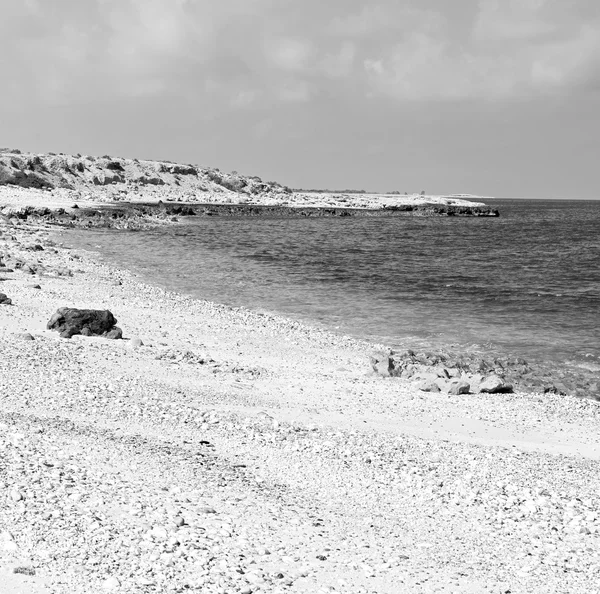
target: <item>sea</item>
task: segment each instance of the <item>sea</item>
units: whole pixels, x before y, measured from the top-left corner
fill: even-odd
[[[400,349],[493,351],[539,360],[585,364],[600,371],[600,201],[499,199],[485,202],[500,211],[500,218],[440,217],[417,216],[292,218],[278,217],[183,217],[178,225],[143,231],[96,230],[69,230],[61,237],[66,245],[97,252],[103,260],[138,273],[146,282],[201,299],[282,315],[348,335]]]

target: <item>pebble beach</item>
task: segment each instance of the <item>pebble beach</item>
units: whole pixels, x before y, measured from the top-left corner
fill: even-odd
[[[589,593],[600,592],[599,405],[596,401],[554,394],[469,394],[423,393],[400,377],[382,377],[373,372],[368,356],[380,347],[275,316],[193,299],[144,284],[132,273],[105,265],[96,254],[65,248],[55,227],[5,216],[0,223],[0,291],[12,302],[0,305],[0,592],[50,594],[199,592],[224,594],[277,593]],[[58,307],[110,309],[124,334],[121,340],[81,336],[65,339],[45,326]],[[19,190],[19,205],[43,206],[43,192]]]

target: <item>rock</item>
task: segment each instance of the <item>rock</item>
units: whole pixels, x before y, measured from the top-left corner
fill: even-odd
[[[36,572],[34,568],[30,566],[16,566],[12,569],[13,574],[19,574],[29,576],[35,576]]]
[[[102,586],[103,590],[108,591],[113,591],[119,588],[121,584],[119,580],[115,577],[109,577],[103,582]]]
[[[10,497],[13,501],[17,502],[23,500],[24,498],[21,492],[15,489],[10,492]]]
[[[155,526],[150,532],[151,536],[156,540],[163,541],[167,539],[168,537],[168,533],[167,529],[163,526]]]
[[[121,329],[115,326],[117,321],[109,310],[92,310],[63,307],[58,309],[48,322],[46,327],[50,330],[57,330],[62,338],[70,338],[75,335],[82,334],[88,336],[94,335],[109,338],[122,338],[122,333]]]
[[[374,353],[370,356],[370,360],[373,370],[378,374],[387,377],[391,376],[394,370],[394,365],[392,357],[390,352],[384,352],[383,351]]]
[[[564,383],[560,382],[554,382],[553,384],[544,387],[544,393],[549,393],[561,395],[567,395],[571,391]]]
[[[140,348],[144,344],[140,338],[138,337],[132,337],[129,341],[127,345],[128,349],[134,350]]]
[[[451,376],[449,372],[445,367],[441,366],[436,366],[433,370],[437,375],[439,377],[445,380],[445,379],[449,379]]]
[[[418,370],[417,371],[417,367],[411,364],[408,364],[400,373],[400,377],[406,379],[410,378],[416,374]]]
[[[417,383],[417,387],[420,391],[427,392],[441,392],[440,388],[436,382],[432,380],[424,380],[418,384]]]
[[[469,383],[465,381],[461,380],[453,380],[448,384],[447,389],[448,393],[453,395],[468,394],[470,391],[471,387]]]
[[[34,284],[30,286],[32,287],[30,288],[37,289],[41,289],[41,286],[38,284]]]
[[[507,393],[512,392],[513,389],[511,385],[506,383],[503,379],[493,374],[483,381],[479,386],[479,393]]]
[[[121,183],[125,181],[123,176],[115,172],[108,171],[98,174],[93,177],[93,181],[94,185],[101,185],[99,186],[107,185],[115,183]]]
[[[115,327],[112,329],[104,335],[107,339],[122,339],[122,331],[119,327]]]
[[[2,293],[0,293],[0,304],[5,305],[10,305],[12,304],[12,300],[9,298],[8,298],[6,294]]]
[[[149,176],[143,175],[134,180],[135,182],[141,185],[164,185],[165,183],[163,179],[159,177],[155,176]]]
[[[29,341],[34,341],[35,339],[33,335],[29,333],[23,333],[21,334],[17,334],[16,337],[22,340]]]
[[[449,386],[448,382],[444,379],[438,377],[435,381],[435,383],[438,387],[441,392],[448,392],[448,386]]]

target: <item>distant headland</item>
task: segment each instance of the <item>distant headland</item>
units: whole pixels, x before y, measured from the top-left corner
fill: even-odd
[[[253,215],[351,216],[380,215],[498,216],[498,211],[486,205],[480,197],[467,194],[435,195],[398,193],[371,193],[363,191],[336,191],[294,190],[275,181],[263,181],[260,177],[243,175],[236,172],[225,173],[216,168],[162,161],[156,161],[104,156],[26,153],[17,149],[0,149],[0,198],[4,206],[20,207],[30,203],[36,194],[35,205],[51,208],[70,207],[74,202],[84,207],[119,203],[152,205],[176,202],[192,205],[203,205],[201,209],[193,209],[187,214],[233,215]]]

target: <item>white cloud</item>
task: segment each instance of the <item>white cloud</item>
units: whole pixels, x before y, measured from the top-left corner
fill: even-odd
[[[333,78],[342,78],[350,76],[353,72],[356,55],[356,47],[354,43],[350,42],[344,42],[337,52],[329,53],[323,56],[320,63],[320,70],[327,76]]]
[[[469,98],[502,99],[516,95],[530,95],[565,89],[583,82],[597,66],[600,53],[600,19],[583,24],[562,20],[562,10],[552,10],[554,5],[546,0],[483,0],[474,21],[471,37],[465,40],[453,38],[450,27],[446,24],[433,29],[430,23],[424,22],[423,27],[405,34],[403,40],[377,56],[370,56],[365,62],[365,70],[374,91],[407,100],[436,99],[465,99]]]
[[[236,93],[232,98],[230,102],[231,106],[237,109],[242,109],[247,108],[251,106],[256,103],[260,96],[260,93],[255,90],[247,89],[243,89]]]
[[[578,31],[576,35],[571,38],[546,44],[541,51],[533,53],[531,60],[531,80],[533,85],[558,86],[577,83],[585,80],[587,74],[592,73],[594,69],[600,66],[600,26],[583,25]]]
[[[234,109],[271,105],[278,102],[308,102],[319,96],[320,85],[343,97],[351,81],[353,89],[369,96],[385,95],[404,100],[481,98],[494,99],[564,89],[590,80],[598,66],[600,51],[600,11],[592,0],[489,0],[457,4],[431,0],[427,6],[438,4],[439,10],[421,8],[424,3],[381,0],[360,6],[346,0],[333,0],[325,8],[316,0],[305,0],[300,12],[277,0],[92,0],[55,0],[51,3],[38,0],[10,2],[0,21],[0,34],[15,54],[4,58],[5,78],[21,80],[3,101],[16,101],[19,94],[47,102],[83,102],[99,99],[179,93],[200,104],[227,106]]]
[[[276,38],[268,41],[265,45],[265,52],[268,60],[276,67],[282,70],[289,71],[298,71],[306,69],[312,54],[312,48],[310,43],[306,40],[294,38]]]
[[[551,34],[556,31],[560,23],[552,22],[545,19],[542,11],[547,5],[546,0],[505,0],[501,2],[497,0],[481,0],[479,4],[479,10],[473,30],[473,37],[481,42],[496,41],[507,41],[530,40]]]
[[[306,81],[295,79],[290,79],[283,82],[276,91],[276,97],[285,102],[304,102],[309,101],[313,94],[313,90],[310,84]]]

